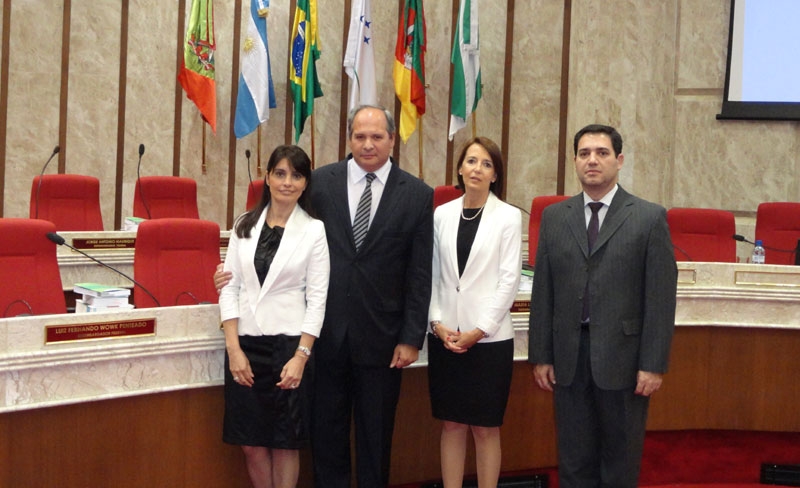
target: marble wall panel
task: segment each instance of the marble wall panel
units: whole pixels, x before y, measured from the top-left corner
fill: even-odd
[[[500,142],[503,109],[510,113],[507,199],[525,209],[534,195],[556,192],[559,123],[566,117],[567,130],[566,193],[576,193],[579,187],[572,166],[572,134],[588,122],[602,122],[618,126],[625,140],[625,163],[620,182],[634,193],[667,206],[713,206],[751,214],[761,200],[800,200],[796,175],[797,122],[717,122],[723,87],[730,0],[670,0],[658,2],[572,0],[568,113],[560,113],[563,0],[516,0],[513,51],[505,53],[507,0],[480,0],[484,95],[477,112],[477,131]],[[61,30],[64,18],[63,1],[13,0],[11,4],[8,104],[3,217],[27,217],[31,182],[63,132],[66,171],[101,174],[104,221],[109,229],[114,217],[117,119],[120,108],[117,96],[119,63],[127,64],[121,217],[131,214],[139,143],[147,145],[141,175],[172,174],[175,145],[175,108],[178,20],[189,12],[178,12],[178,2],[130,0],[127,54],[119,59],[122,8],[117,1],[72,2],[66,127],[59,127],[61,78]],[[200,216],[227,226],[228,181],[234,181],[233,216],[244,210],[248,178],[245,149],[252,150],[250,167],[253,178],[259,153],[264,167],[271,150],[286,139],[288,40],[293,15],[288,2],[273,2],[269,19],[270,52],[278,106],[262,128],[260,150],[256,133],[234,142],[230,138],[231,95],[239,74],[233,72],[234,1],[216,2],[218,134],[206,129],[206,174],[201,169],[203,125],[196,108],[182,93],[179,142],[180,174],[198,180]],[[427,110],[422,126],[400,150],[399,166],[416,175],[422,165],[426,182],[432,186],[445,183],[453,6],[458,0],[425,2],[428,44],[426,56]],[[344,12],[345,0],[327,0],[319,4],[322,56],[317,66],[325,95],[316,104],[314,155],[318,166],[334,161],[348,148],[340,148],[342,61],[349,12]],[[398,2],[372,2],[380,103],[394,111],[392,67],[397,25]],[[501,107],[505,62],[511,62],[511,107]],[[453,144],[455,153],[472,134],[471,124],[457,135]],[[298,144],[311,153],[310,121]],[[230,143],[234,143],[235,175],[228,170]],[[248,13],[248,0],[241,1],[242,16]],[[47,172],[58,171],[55,160]]]
[[[59,141],[59,123],[61,55],[61,38],[63,19],[63,1],[53,1],[34,0],[25,2],[12,2],[10,15],[8,88],[6,150],[4,193],[4,217],[28,217],[32,179],[41,172],[44,164]],[[47,174],[58,172],[58,155],[47,169]]]
[[[176,85],[176,45],[178,18],[177,3],[154,0],[135,0],[130,2],[129,9],[127,54],[122,62],[127,63],[126,98],[124,129],[124,164],[121,214],[122,218],[132,215],[134,187],[137,175],[138,148],[140,144],[145,144],[145,153],[142,159],[140,171],[141,176],[172,175],[174,120],[174,101]],[[186,116],[183,123],[189,122],[190,118]]]
[[[100,180],[100,198],[105,230],[114,230],[114,209],[116,185],[117,121],[119,110],[119,85],[121,8],[116,2],[73,2],[71,14],[69,88],[66,132],[65,157],[66,172],[94,176]]]
[[[664,2],[638,2],[622,0],[605,2],[583,0],[572,3],[572,25],[570,83],[570,107],[568,117],[570,158],[573,154],[571,135],[587,123],[603,123],[617,127],[623,137],[624,167],[620,174],[620,184],[643,198],[669,206],[671,198],[666,182],[670,180],[672,155],[672,132],[674,116],[672,92],[675,64],[674,44],[676,25],[677,0]],[[568,170],[571,192],[578,190],[574,172]]]
[[[203,122],[199,111],[193,102],[187,99],[183,90],[182,116],[180,157],[180,176],[192,178],[197,182],[198,207],[200,218],[217,222],[225,222],[227,209],[223,202],[227,201],[228,181],[229,134],[232,130],[230,114],[232,84],[238,84],[238,72],[234,75],[232,71],[233,45],[233,26],[235,15],[233,2],[215,2],[214,9],[215,39],[217,48],[215,54],[215,77],[217,109],[216,132],[211,130],[211,126]],[[187,16],[191,2],[187,1]],[[188,16],[185,23],[188,27]]]
[[[676,105],[675,159],[674,206],[687,206],[721,208],[734,211],[754,213],[761,201],[800,200],[800,191],[795,175],[798,168],[795,156],[800,148],[800,141],[797,124],[781,122],[717,121],[713,116],[719,109],[719,100],[713,97],[695,97],[687,96],[679,99]]]
[[[431,186],[445,185],[447,178],[446,170],[447,164],[446,155],[449,124],[450,60],[453,32],[452,19],[452,4],[446,1],[441,2],[425,2],[424,6],[427,25],[426,77],[426,112],[422,118],[422,130],[415,131],[406,144],[401,143],[401,167],[418,176],[420,163],[419,150],[419,138],[422,137],[422,154],[421,163],[425,181]],[[395,18],[394,32],[397,28]],[[452,176],[455,183],[455,171]]]
[[[723,0],[710,2],[706,0],[680,0],[680,8],[678,20],[679,32],[677,48],[678,59],[677,82],[677,89],[719,88],[723,86],[725,75],[730,12],[730,2]]]
[[[529,211],[531,200],[538,195],[555,194],[557,189],[559,115],[560,111],[563,23],[564,9],[562,3],[545,0],[538,0],[523,8],[518,8],[515,17],[511,90],[511,106],[506,108],[511,114],[509,129],[510,133],[507,165],[506,200]],[[522,228],[527,231],[527,222]]]

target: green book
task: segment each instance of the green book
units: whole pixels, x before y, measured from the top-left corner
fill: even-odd
[[[95,297],[126,297],[130,295],[131,289],[86,282],[84,283],[76,283],[73,288],[74,293]]]

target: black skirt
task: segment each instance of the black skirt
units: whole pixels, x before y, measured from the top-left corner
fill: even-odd
[[[282,368],[294,354],[301,336],[239,336],[240,345],[248,359],[254,375],[254,386],[248,387],[235,383],[230,372],[228,354],[225,355],[225,409],[223,429],[223,441],[232,444],[284,449],[300,449],[308,446],[310,418],[310,399],[313,366],[311,357],[307,362],[300,385],[297,389],[282,390],[275,385],[279,382]]]
[[[447,350],[439,339],[432,334],[428,334],[428,372],[431,403],[433,416],[438,419],[471,425],[487,427],[498,427],[502,425],[509,394],[513,369],[513,339],[487,343],[477,343],[466,352],[459,354]]]

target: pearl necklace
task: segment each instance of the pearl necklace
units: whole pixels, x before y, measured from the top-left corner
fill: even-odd
[[[481,213],[484,208],[486,203],[485,202],[479,209],[475,215],[469,218],[467,218],[464,214],[464,207],[462,207],[461,216],[462,220],[470,221],[476,219]]]

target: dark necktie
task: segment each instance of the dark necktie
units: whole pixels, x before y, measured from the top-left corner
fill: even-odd
[[[376,176],[373,172],[366,175],[366,186],[359,200],[353,225],[353,233],[356,251],[360,248],[367,233],[369,226],[369,219],[371,211],[372,196],[371,185]]]
[[[587,230],[588,242],[588,247],[590,255],[596,241],[599,233],[599,217],[598,213],[604,204],[601,202],[589,202],[589,206],[592,212]],[[584,294],[582,318],[582,322],[588,323],[590,316],[590,306],[589,285],[588,278]]]

